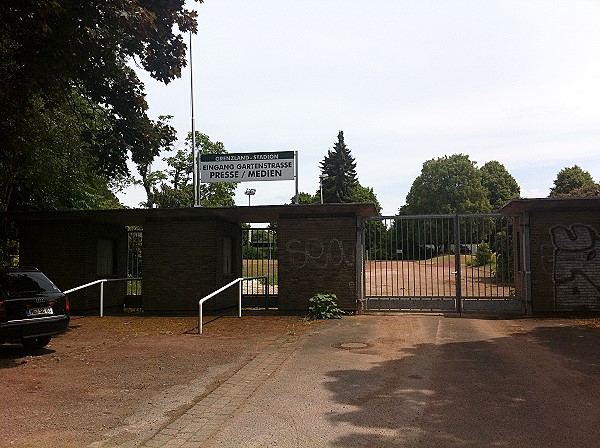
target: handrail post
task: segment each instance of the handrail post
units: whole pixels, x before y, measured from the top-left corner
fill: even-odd
[[[88,283],[77,287],[62,291],[65,294],[69,294],[76,291],[81,290],[100,283],[100,317],[103,317],[104,299],[104,283],[107,282],[139,280],[143,279],[140,277],[134,277],[130,278],[105,279],[93,281]]]
[[[238,282],[238,317],[241,318],[242,314],[242,284],[243,278],[240,278]]]
[[[200,300],[199,307],[198,326],[198,334],[202,334],[202,328],[203,310],[202,303]]]
[[[101,281],[100,284],[100,317],[103,317],[104,297],[104,281]]]
[[[240,277],[215,291],[199,300],[198,305],[199,305],[198,316],[198,334],[202,334],[203,303],[205,301],[211,298],[230,287],[237,283],[238,283],[238,317],[242,318],[242,281],[244,281],[263,277]]]

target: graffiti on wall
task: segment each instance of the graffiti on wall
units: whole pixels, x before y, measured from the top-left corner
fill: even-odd
[[[303,240],[289,240],[286,245],[286,252],[290,255],[292,264],[296,267],[301,268],[306,266],[319,268],[321,269],[344,266],[354,266],[354,250],[345,250],[341,240],[333,238],[327,241],[316,239]]]
[[[597,231],[593,226],[584,224],[576,224],[569,226],[556,225],[550,229],[554,251],[554,264],[553,275],[555,304],[559,307],[572,307],[584,305],[591,305],[600,306],[600,237]]]

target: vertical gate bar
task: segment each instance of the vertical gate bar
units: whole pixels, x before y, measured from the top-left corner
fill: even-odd
[[[465,287],[462,291],[463,299],[471,295],[471,291],[475,290],[475,270],[466,263],[470,253],[472,250],[472,246],[474,230],[474,225],[475,223],[473,219],[469,217],[463,217],[464,227],[464,238],[460,242],[465,241],[465,252],[464,256],[465,266],[464,271],[465,283]]]
[[[438,229],[439,220],[435,218],[434,223],[435,235],[434,239],[434,243],[436,258],[436,291],[435,293],[438,298],[440,296],[439,285],[440,284],[439,265],[440,258],[439,257],[439,227]]]
[[[431,285],[430,286],[431,291],[430,294],[433,298],[434,294],[435,296],[434,289],[433,266],[434,258],[434,254],[433,249],[429,248],[434,245],[432,244],[433,238],[433,220],[429,218],[428,225],[428,233],[427,244],[426,246],[429,250],[428,254],[430,255],[429,260],[429,273],[430,281]]]
[[[376,291],[376,295],[382,296],[383,292],[380,277],[380,270],[381,266],[379,262],[380,256],[380,252],[381,236],[378,227],[374,229],[375,244],[373,256],[373,263],[375,278]]]
[[[389,251],[392,261],[395,274],[393,279],[394,287],[395,285],[396,296],[399,296],[401,291],[400,286],[398,274],[399,270],[398,269],[397,242],[392,236],[392,232],[395,227],[395,222],[393,218],[390,218],[386,223],[386,231],[387,237],[389,241]]]
[[[501,247],[502,243],[502,235],[504,231],[505,227],[505,221],[499,218],[500,225],[496,227],[492,246],[491,248],[494,255],[495,253],[495,271],[493,274],[494,278],[494,282],[500,290],[501,283],[498,273],[499,275],[498,264],[502,261],[497,257],[503,252]]]
[[[389,262],[389,296],[397,296],[397,286],[395,277],[394,272],[396,267],[394,255],[393,250],[393,242],[390,236],[391,227],[390,224],[393,221],[390,219],[385,219],[384,224],[382,227],[382,232],[385,232],[385,249],[386,257]]]
[[[459,314],[462,312],[461,293],[461,271],[460,248],[460,241],[459,216],[457,213],[454,218],[454,242],[456,282],[456,298],[455,309]]]
[[[438,292],[440,296],[445,296],[445,282],[446,274],[445,270],[446,266],[446,259],[447,249],[445,246],[445,236],[444,230],[446,219],[444,218],[439,221],[438,235],[437,240],[438,248],[438,252],[441,256],[441,264],[440,268],[442,280],[441,285],[438,282]]]
[[[380,265],[378,265],[378,261],[380,257],[380,252],[379,248],[381,247],[381,235],[378,234],[378,230],[377,228],[374,230],[377,243],[375,252],[374,261],[375,273],[375,277],[378,295],[381,296],[383,295],[383,291],[380,278],[379,271]]]
[[[421,260],[419,260],[419,271],[421,275],[422,279],[420,280],[421,288],[421,297],[428,295],[427,270],[427,255],[426,244],[427,220],[422,218],[419,225],[420,229],[419,234],[419,241],[420,239],[419,249],[420,253],[419,258],[424,258]],[[423,254],[421,257],[421,250]]]
[[[471,291],[475,291],[475,270],[466,263],[471,251],[472,246],[475,221],[469,217],[463,217],[465,233],[464,232],[465,250],[464,257],[460,260],[464,260],[464,275],[466,279],[465,286],[462,291],[462,297],[465,298],[471,295]],[[464,309],[464,302],[463,307]]]
[[[433,285],[434,289],[433,294],[434,296],[439,297],[439,292],[438,288],[439,280],[439,255],[437,247],[438,246],[437,242],[438,236],[438,222],[437,218],[432,221],[432,237],[431,243],[434,257],[435,261],[432,265],[432,272],[435,265],[435,280]]]
[[[270,244],[270,257],[272,265],[272,271],[273,279],[272,284],[269,285],[269,294],[274,293],[275,289],[275,284],[278,283],[278,261],[276,264],[276,256],[278,258],[277,239],[276,230],[272,229],[271,239]]]
[[[371,221],[363,220],[362,233],[361,237],[362,247],[362,279],[362,311],[366,311],[368,308],[368,303],[366,285],[366,271],[368,264],[368,243],[367,238],[369,222]]]
[[[402,221],[398,218],[395,223],[396,223],[395,228],[395,233],[396,249],[397,259],[399,257],[400,266],[399,273],[401,282],[401,286],[402,296],[406,295],[405,283],[404,274],[404,248],[402,244],[397,244],[400,242],[402,243]],[[398,253],[398,249],[402,251],[401,253]]]
[[[389,303],[389,297],[394,294],[390,290],[390,264],[388,255],[382,251],[381,255],[383,259],[385,256],[385,294],[388,298]],[[387,250],[387,244],[385,241],[385,236],[382,228],[381,233],[383,240],[382,249],[384,246]]]
[[[505,224],[500,235],[506,234],[506,238],[500,237],[501,241],[505,241],[505,244],[509,247],[502,251],[509,260],[512,258],[513,262],[509,264],[512,270],[516,259],[515,260],[514,247],[512,243],[512,226],[514,222],[512,217],[507,217]],[[511,285],[510,276],[506,282],[502,282],[503,285],[507,284]],[[499,281],[498,276],[498,269],[496,269],[496,273],[497,281]],[[515,247],[520,247],[520,245],[517,241],[517,246]],[[509,286],[509,296],[511,291]]]
[[[416,242],[418,258],[413,266],[415,267],[418,273],[419,296],[423,297],[422,286],[422,275],[420,263],[421,253],[421,219],[416,219],[417,234],[417,244]]]
[[[371,284],[374,285],[374,295],[380,295],[380,288],[378,283],[378,279],[377,258],[378,258],[377,249],[379,242],[379,237],[377,232],[377,228],[372,229],[372,234],[373,240],[371,246],[371,255],[372,261],[371,265],[372,267]]]
[[[474,277],[475,271],[466,264],[469,255],[469,251],[471,251],[473,234],[474,229],[473,228],[474,221],[468,217],[463,218],[464,227],[464,234],[460,244],[465,244],[465,253],[461,261],[464,261],[462,273],[466,280],[464,288],[461,290],[463,298],[467,298],[475,287]],[[464,309],[464,302],[463,307]]]
[[[415,268],[415,260],[417,252],[416,247],[416,233],[417,221],[413,218],[407,223],[410,229],[407,233],[407,239],[411,239],[410,240],[411,247],[409,253],[409,261],[407,264],[407,268],[409,272],[410,280],[410,286],[413,296],[418,296],[417,281],[417,277],[418,273]]]
[[[397,266],[395,260],[392,240],[390,237],[391,225],[392,219],[386,219],[384,227],[386,238],[386,249],[387,257],[390,263],[390,274],[391,296],[398,296],[397,279],[395,274],[393,273],[397,271]]]
[[[387,236],[389,243],[389,253],[392,260],[393,266],[393,272],[395,272],[392,281],[396,291],[396,296],[400,295],[400,288],[398,274],[397,247],[396,249],[397,244],[396,240],[392,236],[392,232],[394,229],[394,219],[390,218],[386,223],[386,228]]]
[[[485,220],[488,218],[483,218],[479,224],[478,222],[475,228],[475,239],[471,246],[471,257],[476,259],[476,255],[478,250],[478,246],[482,241],[481,235],[483,232],[481,227],[485,227]],[[478,266],[477,269],[477,288],[478,296],[482,295],[481,291],[483,283],[481,279],[485,277],[486,265],[485,263],[483,266],[483,276]],[[483,296],[485,297],[486,294],[484,285],[483,290]],[[473,254],[473,248],[475,248],[475,254]],[[474,243],[477,246],[473,246]]]
[[[493,276],[492,261],[493,247],[494,235],[497,234],[498,226],[502,227],[503,223],[503,220],[499,218],[495,218],[491,220],[489,231],[487,232],[488,236],[487,242],[488,242],[490,253],[490,259],[485,261],[489,261],[489,266],[488,275],[490,279],[491,291],[492,296],[499,297],[500,295],[500,291],[498,282],[494,280]]]
[[[370,288],[371,294],[376,296],[378,292],[377,280],[376,265],[376,254],[373,252],[375,247],[376,247],[377,241],[376,229],[371,229],[371,233],[370,240],[371,238],[370,249],[370,260],[371,258],[370,267]]]
[[[483,294],[479,294],[486,298],[493,296],[493,293],[489,295],[487,291],[489,282],[487,281],[488,273],[488,268],[487,257],[481,257],[478,261],[483,262],[483,267],[482,271],[478,269],[478,291],[483,290]],[[475,259],[477,265],[479,249],[479,245],[485,242],[489,239],[486,235],[486,229],[488,229],[488,235],[489,233],[489,228],[491,223],[488,224],[490,218],[483,218],[480,226],[477,227],[477,238],[475,242],[477,244],[476,248]]]
[[[451,253],[451,219],[447,217],[444,221],[445,228],[444,245],[445,243],[444,251],[447,256],[444,261],[445,265],[445,270],[444,274],[450,281],[455,280],[454,274],[452,274],[453,270],[452,266]],[[452,285],[451,281],[446,289],[446,284],[444,284],[444,296],[452,296],[454,299],[454,290],[452,289]]]
[[[369,294],[373,295],[377,295],[377,285],[375,282],[375,275],[373,271],[373,258],[374,260],[373,251],[373,246],[376,242],[378,240],[375,238],[374,229],[369,229]]]
[[[411,252],[411,263],[406,266],[409,270],[409,274],[411,278],[411,284],[413,295],[416,295],[416,281],[414,271],[414,264],[415,244],[415,240],[413,236],[411,244],[412,245]],[[415,231],[414,229],[415,227],[414,220],[409,221],[411,229],[410,230],[410,234],[414,235]],[[407,238],[409,237],[407,231]]]
[[[376,229],[370,229],[369,234],[369,249],[370,253],[369,258],[370,259],[369,266],[370,277],[369,278],[369,285],[370,294],[376,296],[377,294],[376,275],[373,269],[374,265],[375,256],[373,252],[375,246],[377,241]]]
[[[370,245],[369,236],[369,229],[371,221],[369,220],[365,220],[365,224],[363,230],[363,243],[364,241],[363,249],[364,253],[363,258],[363,292],[364,290],[363,298],[366,302],[367,295],[370,295],[367,286],[367,269],[369,269],[369,249]]]
[[[423,282],[425,287],[424,296],[429,296],[429,279],[430,275],[428,273],[428,261],[429,263],[427,247],[428,246],[427,242],[428,240],[427,235],[428,229],[428,225],[429,219],[424,219],[422,223],[422,234],[421,232],[423,238],[422,242],[423,250],[423,269],[419,269],[421,270],[424,277],[424,281]]]
[[[498,272],[498,263],[503,261],[498,259],[498,255],[504,253],[501,247],[499,251],[499,244],[498,239],[500,239],[500,247],[502,244],[502,236],[506,230],[506,234],[508,234],[508,220],[503,220],[500,229],[497,230],[495,240],[495,247],[494,247],[496,254],[496,261],[495,282],[498,287],[504,284],[499,277]],[[503,295],[507,295],[504,292]]]

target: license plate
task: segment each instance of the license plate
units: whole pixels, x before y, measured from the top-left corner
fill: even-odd
[[[53,315],[53,310],[51,306],[45,306],[47,307],[32,308],[28,308],[26,311],[27,316],[51,315]]]

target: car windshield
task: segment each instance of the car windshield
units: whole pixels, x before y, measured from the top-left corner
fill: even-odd
[[[40,272],[9,272],[7,273],[0,273],[0,289],[7,297],[16,297],[28,295],[33,295],[59,292],[58,288],[43,274]]]

